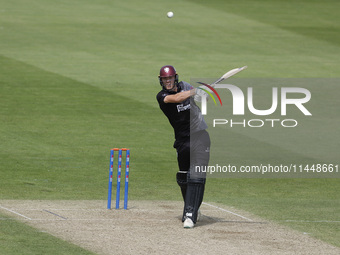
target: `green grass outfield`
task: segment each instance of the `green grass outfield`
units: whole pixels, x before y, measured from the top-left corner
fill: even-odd
[[[157,78],[159,68],[166,64],[175,64],[181,80],[189,81],[194,77],[216,78],[231,68],[248,65],[248,69],[238,75],[243,78],[310,78],[333,79],[340,78],[340,3],[334,0],[320,1],[224,1],[220,0],[204,1],[152,1],[67,0],[60,1],[44,0],[0,0],[0,199],[106,199],[109,158],[109,149],[113,147],[129,147],[131,151],[131,182],[129,198],[133,200],[158,199],[181,200],[175,177],[177,169],[176,155],[173,147],[173,131],[158,107],[155,96],[160,89]],[[208,179],[205,199],[247,210],[262,217],[282,223],[340,247],[339,224],[340,216],[339,179],[223,179]],[[327,152],[332,147],[332,152],[322,154],[321,160],[334,159],[339,155],[339,82],[329,87],[325,83],[313,88],[314,112],[307,134],[318,148],[300,152],[303,159],[319,160],[313,151]],[[31,244],[35,231],[17,222],[0,220],[0,254],[40,254],[47,249],[64,246],[62,242],[51,242],[48,235],[41,235],[42,246],[32,247],[33,252],[15,245],[18,239]],[[230,142],[226,149],[238,164],[255,157],[248,145],[253,143],[267,146],[263,153],[272,152],[273,145],[261,131],[241,132],[229,130]],[[275,144],[276,155],[296,155],[295,148],[303,148],[303,143],[292,145],[281,136],[282,144]],[[70,246],[69,254],[87,254]],[[166,18],[166,11],[174,11],[173,19]],[[300,128],[293,136],[300,137],[305,134]],[[325,122],[313,129],[318,120]],[[6,231],[13,227],[18,231]],[[260,162],[263,155],[258,153]]]

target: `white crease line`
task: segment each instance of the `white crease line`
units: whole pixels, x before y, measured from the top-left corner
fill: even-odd
[[[253,221],[253,220],[238,214],[222,208],[217,206],[215,206],[211,204],[204,202],[201,203],[218,209],[229,213],[234,215],[240,217],[249,221]]]
[[[20,216],[29,220],[33,220],[32,219],[15,211],[9,209],[2,206],[0,206],[0,208],[1,208],[15,214]]]

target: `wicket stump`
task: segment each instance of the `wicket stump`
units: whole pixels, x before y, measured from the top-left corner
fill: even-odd
[[[125,168],[125,182],[124,203],[124,209],[127,210],[128,200],[128,195],[129,173],[130,151],[131,150],[124,148],[114,148],[110,150],[110,160],[109,179],[108,194],[107,209],[111,209],[112,184],[113,178],[114,151],[118,151],[118,156],[117,175],[117,179],[116,200],[116,209],[119,209],[120,195],[121,178],[122,170],[122,159],[123,151],[127,152],[126,153]]]

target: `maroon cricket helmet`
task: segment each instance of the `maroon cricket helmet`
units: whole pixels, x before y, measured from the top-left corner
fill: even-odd
[[[162,67],[161,66],[159,77],[164,77],[175,76],[177,74],[175,68],[171,65],[166,65]]]
[[[175,86],[179,87],[178,86],[178,75],[175,68],[171,65],[166,65],[162,67],[161,66],[160,72],[158,78],[159,76],[159,81],[161,86],[166,90],[162,81],[162,78],[167,77],[175,76]]]

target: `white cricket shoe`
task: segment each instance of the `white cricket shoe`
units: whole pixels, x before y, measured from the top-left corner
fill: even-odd
[[[184,222],[183,225],[184,228],[193,228],[194,226],[194,225],[193,221],[189,218],[187,217]]]

